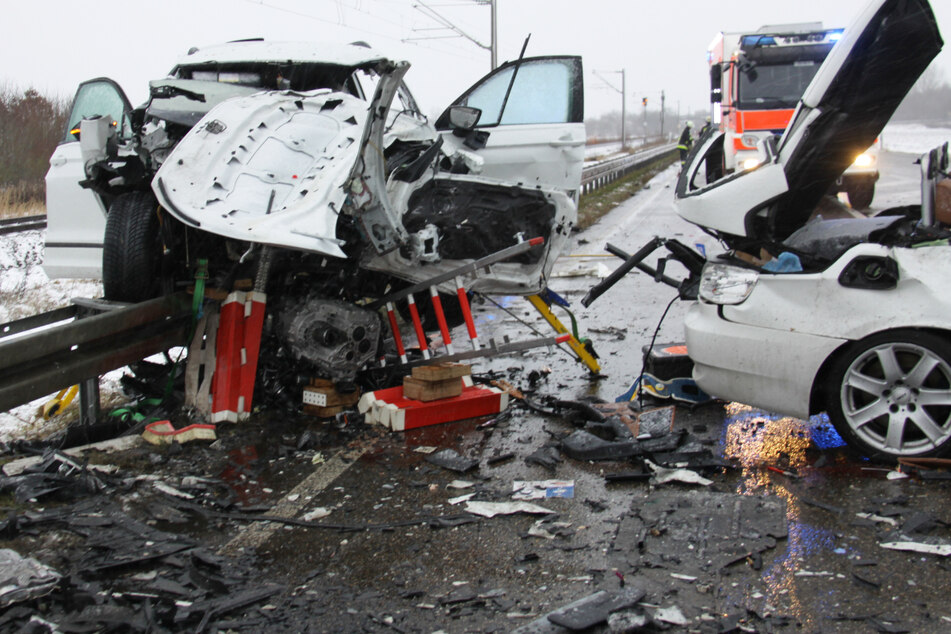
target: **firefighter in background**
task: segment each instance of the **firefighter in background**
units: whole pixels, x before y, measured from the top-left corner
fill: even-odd
[[[699,139],[703,137],[711,127],[711,117],[707,116],[704,124],[701,128],[698,134],[697,138]]]
[[[681,167],[685,166],[685,162],[688,152],[692,146],[693,138],[691,134],[693,125],[693,121],[687,121],[686,125],[679,139],[677,147],[680,153]]]

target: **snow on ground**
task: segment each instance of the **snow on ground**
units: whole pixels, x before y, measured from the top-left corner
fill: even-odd
[[[45,231],[29,231],[0,236],[0,324],[68,305],[73,297],[102,297],[102,288],[99,280],[49,280],[42,268]],[[44,437],[62,428],[68,421],[78,419],[78,395],[69,408],[52,420],[46,420],[37,412],[50,398],[45,397],[0,414],[0,441],[7,442],[16,439],[30,439]],[[104,377],[101,386],[104,401],[119,390],[118,380],[123,372],[117,371]]]
[[[915,123],[896,123],[887,125],[880,136],[882,149],[893,152],[899,152],[917,154],[923,154],[946,142],[951,142],[951,127],[933,127]]]

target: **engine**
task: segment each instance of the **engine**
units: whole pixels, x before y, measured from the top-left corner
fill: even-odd
[[[373,312],[343,301],[313,296],[304,301],[285,306],[281,311],[280,324],[282,337],[295,358],[310,362],[323,374],[338,382],[349,382],[354,380],[358,371],[367,363],[375,358],[379,345],[381,324],[379,316]]]

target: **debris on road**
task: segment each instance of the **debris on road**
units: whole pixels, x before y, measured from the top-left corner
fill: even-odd
[[[216,426],[212,424],[193,424],[176,430],[169,420],[152,422],[146,425],[141,437],[147,442],[154,445],[169,444],[175,442],[180,444],[196,440],[206,440],[213,441],[217,439],[216,432]]]
[[[477,501],[469,500],[466,504],[465,510],[470,513],[484,517],[490,518],[500,515],[508,515],[520,513],[537,514],[553,514],[553,511],[531,503],[523,501],[515,502],[497,502]]]
[[[513,481],[513,499],[520,500],[529,500],[551,498],[574,498],[574,480],[543,480],[541,481]]]
[[[52,592],[63,576],[48,566],[31,557],[23,557],[15,551],[7,548],[0,550],[0,569],[4,579],[0,583],[0,607],[4,608],[16,603],[44,596]]]
[[[645,592],[634,586],[627,586],[616,592],[610,592],[602,590],[553,611],[541,618],[515,630],[512,634],[532,634],[542,632],[559,632],[554,626],[572,631],[582,631],[607,621],[611,614],[635,606],[645,596]]]

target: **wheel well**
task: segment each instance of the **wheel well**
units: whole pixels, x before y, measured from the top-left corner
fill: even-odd
[[[814,379],[810,397],[809,410],[810,414],[816,414],[826,410],[826,405],[828,401],[830,377],[832,369],[835,365],[836,361],[853,348],[870,338],[887,333],[898,333],[910,331],[921,332],[926,332],[945,339],[951,342],[951,331],[939,328],[913,327],[915,328],[901,328],[887,329],[868,334],[863,339],[847,341],[829,355],[820,367]]]

